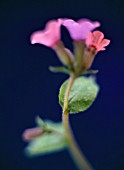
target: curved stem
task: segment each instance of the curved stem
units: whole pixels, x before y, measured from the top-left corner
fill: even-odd
[[[75,78],[74,74],[73,73],[70,77],[68,85],[66,90],[64,102],[63,115],[62,117],[63,123],[65,130],[66,134],[69,144],[69,151],[73,159],[79,170],[93,170],[93,169],[89,163],[86,159],[84,155],[81,153],[80,149],[75,141],[75,140],[72,133],[69,123],[69,119],[68,104],[69,95],[71,90],[71,88],[74,82]]]

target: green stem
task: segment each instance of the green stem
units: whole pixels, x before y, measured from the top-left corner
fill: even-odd
[[[93,169],[89,163],[86,159],[84,155],[81,153],[80,149],[77,144],[73,136],[69,123],[69,119],[68,104],[68,100],[72,85],[73,85],[75,78],[74,74],[73,73],[70,77],[68,85],[66,90],[64,102],[63,114],[62,118],[64,127],[65,128],[66,136],[68,140],[69,144],[69,151],[73,159],[79,170],[93,170]]]

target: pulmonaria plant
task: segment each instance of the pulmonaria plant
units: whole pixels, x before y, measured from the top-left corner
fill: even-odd
[[[92,170],[92,167],[88,161],[82,154],[73,136],[72,131],[69,124],[69,114],[78,113],[87,110],[92,104],[96,98],[99,90],[99,87],[95,80],[93,76],[83,76],[86,74],[96,74],[97,70],[90,69],[91,66],[96,55],[99,51],[103,51],[108,44],[109,46],[110,40],[104,38],[104,34],[98,30],[92,31],[101,25],[98,21],[93,22],[87,19],[79,19],[77,22],[71,19],[64,18],[64,19],[61,18],[56,20],[52,20],[47,23],[45,28],[46,29],[34,32],[31,36],[31,43],[34,44],[38,43],[44,45],[53,49],[56,53],[63,66],[55,67],[50,67],[50,70],[54,72],[61,72],[69,74],[69,79],[65,81],[62,85],[60,89],[59,96],[59,102],[62,108],[62,122],[55,123],[49,120],[44,121],[37,116],[36,121],[37,127],[25,130],[23,134],[23,139],[29,143],[25,150],[29,156],[37,155],[41,155],[45,154],[50,153],[64,149],[68,149],[79,170]],[[61,39],[61,25],[65,26],[69,32],[72,39],[74,48],[73,52],[66,48],[65,47]]]

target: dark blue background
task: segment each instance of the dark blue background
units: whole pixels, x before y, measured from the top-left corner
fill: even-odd
[[[99,20],[102,24],[100,30],[104,32],[106,37],[107,38],[111,39],[111,44],[105,52],[101,52],[97,55],[92,68],[99,69],[99,72],[97,80],[101,88],[99,95],[92,107],[83,113],[71,116],[71,123],[77,140],[81,148],[96,170],[124,170],[124,92],[123,88],[124,84],[123,76],[124,70],[124,5],[123,1],[115,0],[106,1],[80,0],[71,1],[57,0],[47,1],[49,0],[19,1],[4,1],[0,1],[0,170],[46,170],[50,169],[55,170],[77,170],[71,159],[66,151],[46,156],[29,159],[23,153],[23,149],[26,145],[22,140],[21,135],[24,129],[35,126],[34,120],[35,116],[39,115],[43,118],[51,119],[55,121],[61,120],[61,109],[58,103],[57,97],[60,85],[68,76],[61,74],[52,74],[48,69],[49,65],[59,65],[61,64],[52,50],[46,47],[39,45],[31,46],[29,39],[31,33],[36,30],[43,28],[45,24],[49,19],[61,17],[69,17],[76,19],[83,17],[89,18],[93,20]],[[71,42],[68,32],[62,27],[62,34],[67,46],[72,47],[68,44]]]

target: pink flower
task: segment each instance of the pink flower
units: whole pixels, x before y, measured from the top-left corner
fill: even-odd
[[[68,30],[72,38],[72,39],[77,40],[82,40],[86,39],[87,36],[89,32],[90,32],[97,27],[101,26],[100,25],[100,23],[96,21],[97,22],[91,22],[90,20],[86,19],[81,19],[76,22],[74,20],[70,19],[60,19],[62,23],[62,25],[64,25]]]
[[[33,44],[37,43],[42,44],[49,47],[53,47],[60,39],[60,32],[61,20],[53,20],[49,21],[46,25],[46,26],[44,30],[34,32],[31,36],[31,40],[30,38],[32,44]]]
[[[89,46],[96,48],[96,52],[105,50],[105,48],[104,47],[108,45],[109,45],[110,41],[111,40],[105,39],[104,38],[104,34],[102,32],[98,31],[94,31],[93,33],[90,32],[87,37],[86,41],[86,45]]]

